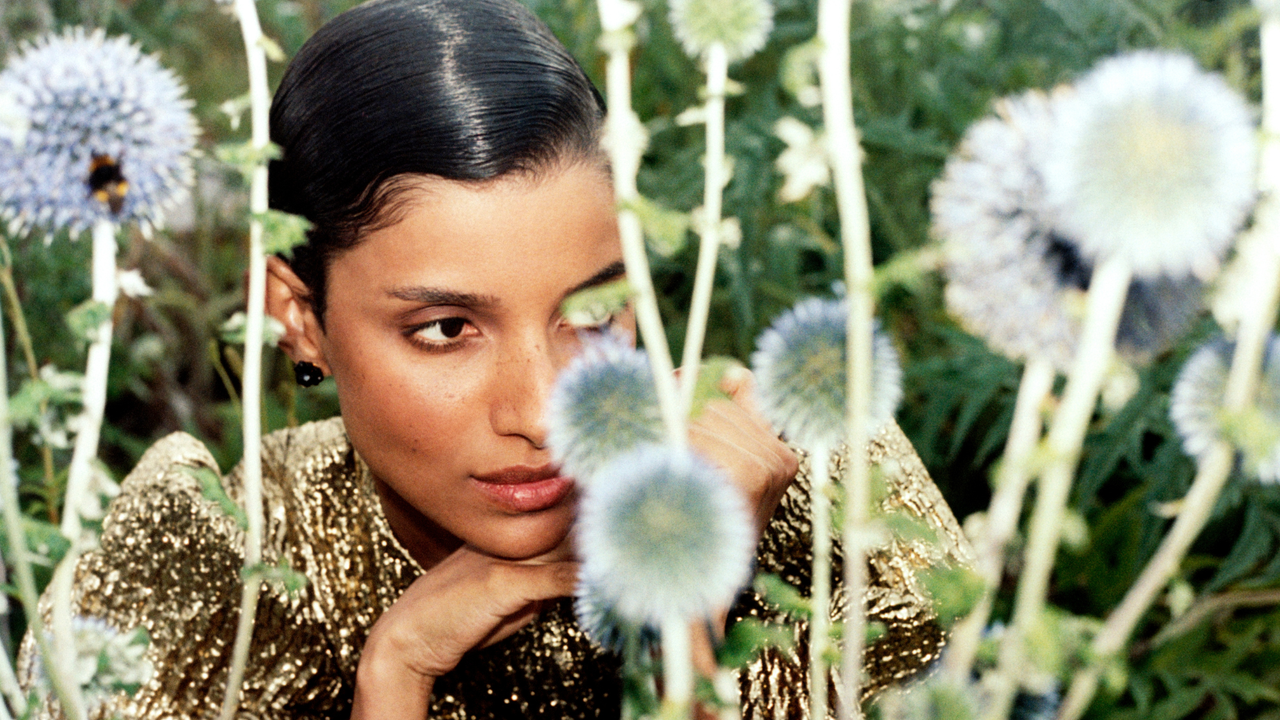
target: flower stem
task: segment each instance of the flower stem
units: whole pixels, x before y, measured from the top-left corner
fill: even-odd
[[[840,219],[849,312],[847,332],[848,357],[846,426],[849,454],[844,530],[844,576],[846,601],[842,683],[843,696],[847,699],[840,711],[841,718],[858,718],[862,715],[859,701],[865,639],[865,620],[862,608],[865,582],[865,549],[862,535],[869,518],[870,492],[870,471],[864,448],[869,437],[874,301],[869,219],[862,169],[862,155],[854,118],[849,48],[851,6],[848,0],[820,0],[818,7],[818,38],[822,48],[818,65],[829,157]]]
[[[813,556],[812,562],[811,599],[812,614],[810,620],[809,649],[810,718],[825,719],[828,715],[829,698],[828,694],[829,676],[826,658],[830,636],[830,622],[832,547],[830,488],[830,448],[817,446],[810,451],[810,471]]]
[[[84,413],[77,433],[70,466],[61,527],[61,531],[73,544],[78,541],[81,528],[79,505],[81,498],[88,490],[93,470],[92,464],[97,455],[99,436],[104,414],[113,327],[113,323],[109,313],[114,306],[118,292],[116,284],[116,258],[117,248],[114,222],[99,219],[92,229],[92,288],[91,299],[107,307],[108,315],[94,332],[94,337],[88,349],[82,397]]]
[[[1061,403],[1053,418],[1047,437],[1048,463],[1042,474],[1016,597],[1012,631],[1006,634],[1001,648],[1000,661],[994,681],[996,692],[986,717],[1006,719],[1017,689],[1018,670],[1024,660],[1023,643],[1040,621],[1047,594],[1049,580],[1060,539],[1062,520],[1085,434],[1106,372],[1114,353],[1114,341],[1120,316],[1132,277],[1132,269],[1125,259],[1110,258],[1097,265],[1090,281],[1084,327]]]
[[[261,563],[263,530],[261,448],[262,425],[261,414],[261,385],[266,273],[262,223],[258,218],[268,210],[267,169],[264,159],[253,171],[250,188],[250,210],[254,218],[250,223],[249,248],[249,270],[245,334],[245,356],[242,377],[243,467],[244,507],[247,519],[244,554],[245,569],[253,568]],[[235,0],[235,9],[245,45],[250,88],[251,142],[254,149],[265,152],[269,142],[268,110],[270,102],[263,37],[254,0]],[[232,720],[235,716],[252,637],[261,578],[249,571],[244,578],[238,624],[221,712],[221,720]]]
[[[953,628],[946,660],[946,671],[955,679],[964,680],[968,678],[984,630],[988,622],[997,586],[1003,572],[1006,546],[1015,533],[1030,475],[1031,458],[1042,432],[1041,409],[1052,388],[1056,373],[1053,365],[1044,355],[1029,359],[1024,369],[1017,396],[1014,413],[1001,465],[996,475],[995,492],[988,511],[986,524],[977,554],[980,573],[985,585],[984,595],[972,612]]]
[[[14,327],[15,341],[22,350],[29,377],[34,381],[39,380],[39,369],[35,358],[34,349],[13,277],[13,263],[7,245],[0,243],[0,285],[3,289],[10,317]],[[58,508],[52,497],[55,493],[55,468],[52,448],[46,443],[42,443],[40,448],[47,505],[47,512],[50,522],[58,523]],[[42,400],[39,405],[39,411],[43,416],[47,411],[49,402]]]
[[[700,365],[721,238],[722,195],[725,183],[725,90],[728,62],[725,44],[716,42],[708,49],[705,60],[707,76],[705,185],[703,209],[704,218],[692,299],[683,352],[681,386],[682,414],[687,416],[691,409]]]
[[[681,448],[687,445],[685,416],[681,411],[672,358],[660,315],[650,272],[640,220],[631,208],[639,198],[636,179],[643,150],[643,127],[631,107],[631,85],[629,51],[635,40],[628,28],[607,31],[606,36],[610,38],[606,71],[606,91],[610,109],[606,122],[606,147],[612,167],[615,198],[619,206],[618,223],[628,280],[633,289],[637,321],[653,373],[661,410],[670,444]],[[606,14],[610,0],[599,0],[602,18]]]
[[[688,708],[693,695],[693,672],[691,634],[688,620],[675,613],[664,619],[661,629],[663,679],[664,679],[664,693],[663,704],[669,707]],[[680,717],[688,713],[671,711],[664,717]]]

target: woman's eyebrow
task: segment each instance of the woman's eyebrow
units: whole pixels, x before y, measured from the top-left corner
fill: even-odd
[[[564,294],[566,298],[574,294],[587,289],[605,284],[624,275],[626,271],[624,261],[617,261],[607,266],[583,282],[573,287]]]
[[[391,288],[387,294],[397,299],[428,305],[452,305],[476,308],[494,307],[500,304],[499,299],[494,296],[452,291],[444,289],[416,286]]]

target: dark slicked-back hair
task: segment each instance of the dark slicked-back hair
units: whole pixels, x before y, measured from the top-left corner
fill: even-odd
[[[358,243],[362,233],[394,223],[397,197],[407,177],[429,175],[457,181],[485,181],[512,174],[532,175],[560,164],[597,157],[604,102],[574,59],[535,16],[515,0],[373,0],[342,14],[321,28],[302,48],[285,73],[271,110],[271,137],[284,154],[270,165],[270,206],[304,216],[314,224],[306,244],[295,249],[291,265],[310,290],[313,307],[323,320],[326,270],[329,259]]]

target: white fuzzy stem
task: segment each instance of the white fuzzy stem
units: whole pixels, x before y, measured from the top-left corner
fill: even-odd
[[[81,526],[79,511],[82,498],[88,491],[98,447],[105,406],[113,327],[110,315],[96,329],[88,349],[82,397],[84,411],[78,428],[68,477],[61,531],[74,544],[79,538]],[[92,300],[105,305],[109,314],[118,296],[117,281],[115,226],[110,220],[98,220],[92,228]]]
[[[725,45],[715,42],[709,49],[705,58],[707,76],[705,184],[703,210],[703,224],[693,294],[683,352],[681,386],[682,412],[686,417],[691,410],[696,383],[699,372],[721,239],[722,196],[725,183],[725,90],[728,63]]]
[[[12,435],[8,397],[7,362],[0,358],[0,508],[3,512],[5,530],[11,554],[10,561],[14,568],[19,594],[31,632],[47,665],[60,668],[49,648],[38,608],[38,598],[30,561],[27,553],[17,490],[17,480],[13,471]],[[6,682],[5,693],[14,712],[19,715],[25,714],[27,707],[26,700],[20,691],[16,692],[16,682],[12,687]],[[60,698],[69,698],[69,685],[61,671],[53,673],[54,690]],[[5,347],[2,316],[0,316],[0,349]],[[12,675],[6,648],[3,658],[8,675]]]
[[[811,611],[809,645],[810,718],[824,719],[828,716],[829,699],[828,694],[829,673],[826,657],[830,636],[830,621],[832,550],[831,508],[830,497],[830,447],[817,446],[811,449],[810,470],[813,557],[811,583]]]
[[[72,548],[58,565],[54,573],[49,590],[53,597],[51,624],[51,631],[53,638],[53,657],[58,668],[68,668],[74,665],[77,654],[73,634],[71,601],[75,567],[79,556],[78,541],[73,541]],[[80,690],[73,679],[65,684],[70,686],[71,691],[66,698],[59,698],[68,717],[78,720],[86,718],[86,710]]]
[[[996,692],[986,717],[1006,718],[1016,690],[1024,655],[1022,650],[1024,639],[1030,637],[1041,618],[1051,573],[1060,539],[1062,520],[1082,445],[1104,377],[1113,357],[1115,335],[1133,273],[1127,261],[1111,257],[1096,267],[1090,281],[1084,327],[1061,403],[1053,418],[1047,437],[1048,463],[1041,476],[1016,598],[1012,631],[1007,634],[1002,644],[1000,662],[994,683]]]
[[[261,563],[263,530],[261,448],[261,385],[266,273],[262,222],[257,218],[268,210],[267,168],[264,160],[254,169],[250,189],[250,210],[254,217],[250,222],[248,291],[247,295],[245,356],[242,379],[243,425],[243,467],[244,507],[247,519],[243,565],[250,570]],[[255,150],[265,151],[269,143],[269,93],[263,37],[254,0],[236,0],[235,7],[245,45],[250,88],[251,142]],[[232,720],[235,716],[251,642],[261,580],[251,570],[245,577],[241,600],[239,618],[221,711],[221,720]]]
[[[1253,232],[1267,240],[1247,244],[1247,252],[1253,253],[1250,279],[1254,289],[1248,296],[1256,299],[1252,312],[1241,318],[1222,406],[1228,414],[1238,413],[1254,402],[1264,351],[1280,301],[1280,254],[1276,253],[1274,239],[1280,232],[1280,209],[1276,196],[1280,189],[1280,66],[1280,16],[1264,12],[1261,37],[1263,92],[1263,141],[1258,181],[1264,200],[1255,214],[1258,220]],[[1120,604],[1113,610],[1092,642],[1093,655],[1104,659],[1120,651],[1155,598],[1177,570],[1186,553],[1207,522],[1230,473],[1236,452],[1225,441],[1216,441],[1199,464],[1196,477],[1181,504],[1182,509],[1166,537]],[[1101,669],[1095,665],[1081,670],[1074,678],[1060,712],[1060,719],[1074,720],[1083,714],[1096,690]]]
[[[634,292],[634,304],[637,322],[651,366],[669,442],[676,447],[687,446],[686,416],[682,413],[672,358],[656,300],[644,242],[643,230],[638,217],[630,207],[639,199],[636,179],[643,150],[642,126],[631,107],[631,80],[628,48],[618,43],[609,53],[606,68],[606,89],[610,110],[606,123],[606,147],[612,168],[615,198],[619,206],[618,223],[628,280]],[[601,16],[606,14],[608,0],[600,0]]]
[[[1031,457],[1042,433],[1041,409],[1051,390],[1056,375],[1054,367],[1047,358],[1040,356],[1028,359],[1021,379],[1013,417],[1001,465],[996,475],[995,490],[988,512],[982,539],[977,553],[979,570],[985,585],[984,596],[970,614],[953,629],[946,658],[946,671],[955,679],[967,679],[990,614],[995,592],[1004,569],[1005,549],[1016,530],[1030,476]]]
[[[870,492],[870,470],[864,448],[871,434],[870,411],[874,301],[869,218],[862,172],[862,155],[854,118],[849,49],[851,7],[848,0],[820,0],[818,7],[818,36],[822,49],[818,64],[827,145],[840,219],[848,306],[847,347],[848,354],[846,428],[849,451],[844,527],[845,628],[841,683],[845,701],[840,709],[841,718],[859,718],[865,632],[865,620],[862,605],[865,583],[865,549],[862,535],[869,518]]]
[[[664,619],[661,628],[662,659],[664,686],[664,704],[669,707],[684,708],[690,707],[693,691],[694,677],[692,659],[691,633],[688,619],[673,614]],[[672,712],[664,717],[675,717],[687,714],[686,712]]]

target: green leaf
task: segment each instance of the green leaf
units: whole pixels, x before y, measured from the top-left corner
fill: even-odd
[[[247,517],[243,509],[227,494],[217,473],[206,467],[181,466],[181,470],[196,480],[201,488],[202,495],[205,499],[215,503],[226,516],[231,517],[242,530],[247,530],[248,526]]]
[[[276,210],[269,210],[264,213],[253,214],[251,218],[262,223],[263,229],[263,245],[265,253],[290,256],[294,248],[307,242],[307,233],[312,227],[311,223],[301,216]]]
[[[794,634],[789,626],[766,623],[756,618],[747,617],[734,624],[729,630],[716,653],[717,662],[721,667],[736,668],[743,668],[754,659],[766,648],[777,648],[787,651],[794,645]]]
[[[111,308],[105,303],[93,300],[88,300],[78,305],[66,314],[66,321],[73,334],[82,341],[91,342],[96,338],[98,329],[105,323],[111,321]]]
[[[271,142],[262,148],[258,148],[249,141],[220,144],[215,148],[214,155],[220,161],[238,172],[248,183],[257,168],[281,156],[280,148]]]
[[[633,293],[633,289],[625,277],[607,283],[585,289],[571,295],[563,301],[560,307],[561,316],[572,326],[583,329],[587,329],[604,325],[617,315],[624,311]]]
[[[259,563],[259,564],[242,568],[241,573],[246,582],[250,582],[256,579],[270,584],[282,590],[291,596],[295,595],[309,584],[306,574],[293,570],[287,558],[277,564]]]
[[[753,585],[754,589],[768,602],[783,612],[799,618],[807,618],[811,616],[811,603],[799,593],[799,591],[777,575],[763,573],[756,576]]]
[[[957,620],[966,615],[978,604],[985,592],[985,586],[981,577],[971,569],[962,567],[933,566],[919,574],[926,590],[933,601],[933,606],[939,623],[945,628],[951,627]]]
[[[643,196],[638,196],[635,200],[624,206],[636,213],[649,240],[649,247],[661,257],[671,258],[685,248],[688,242],[688,232],[692,223],[691,214],[673,210]]]

